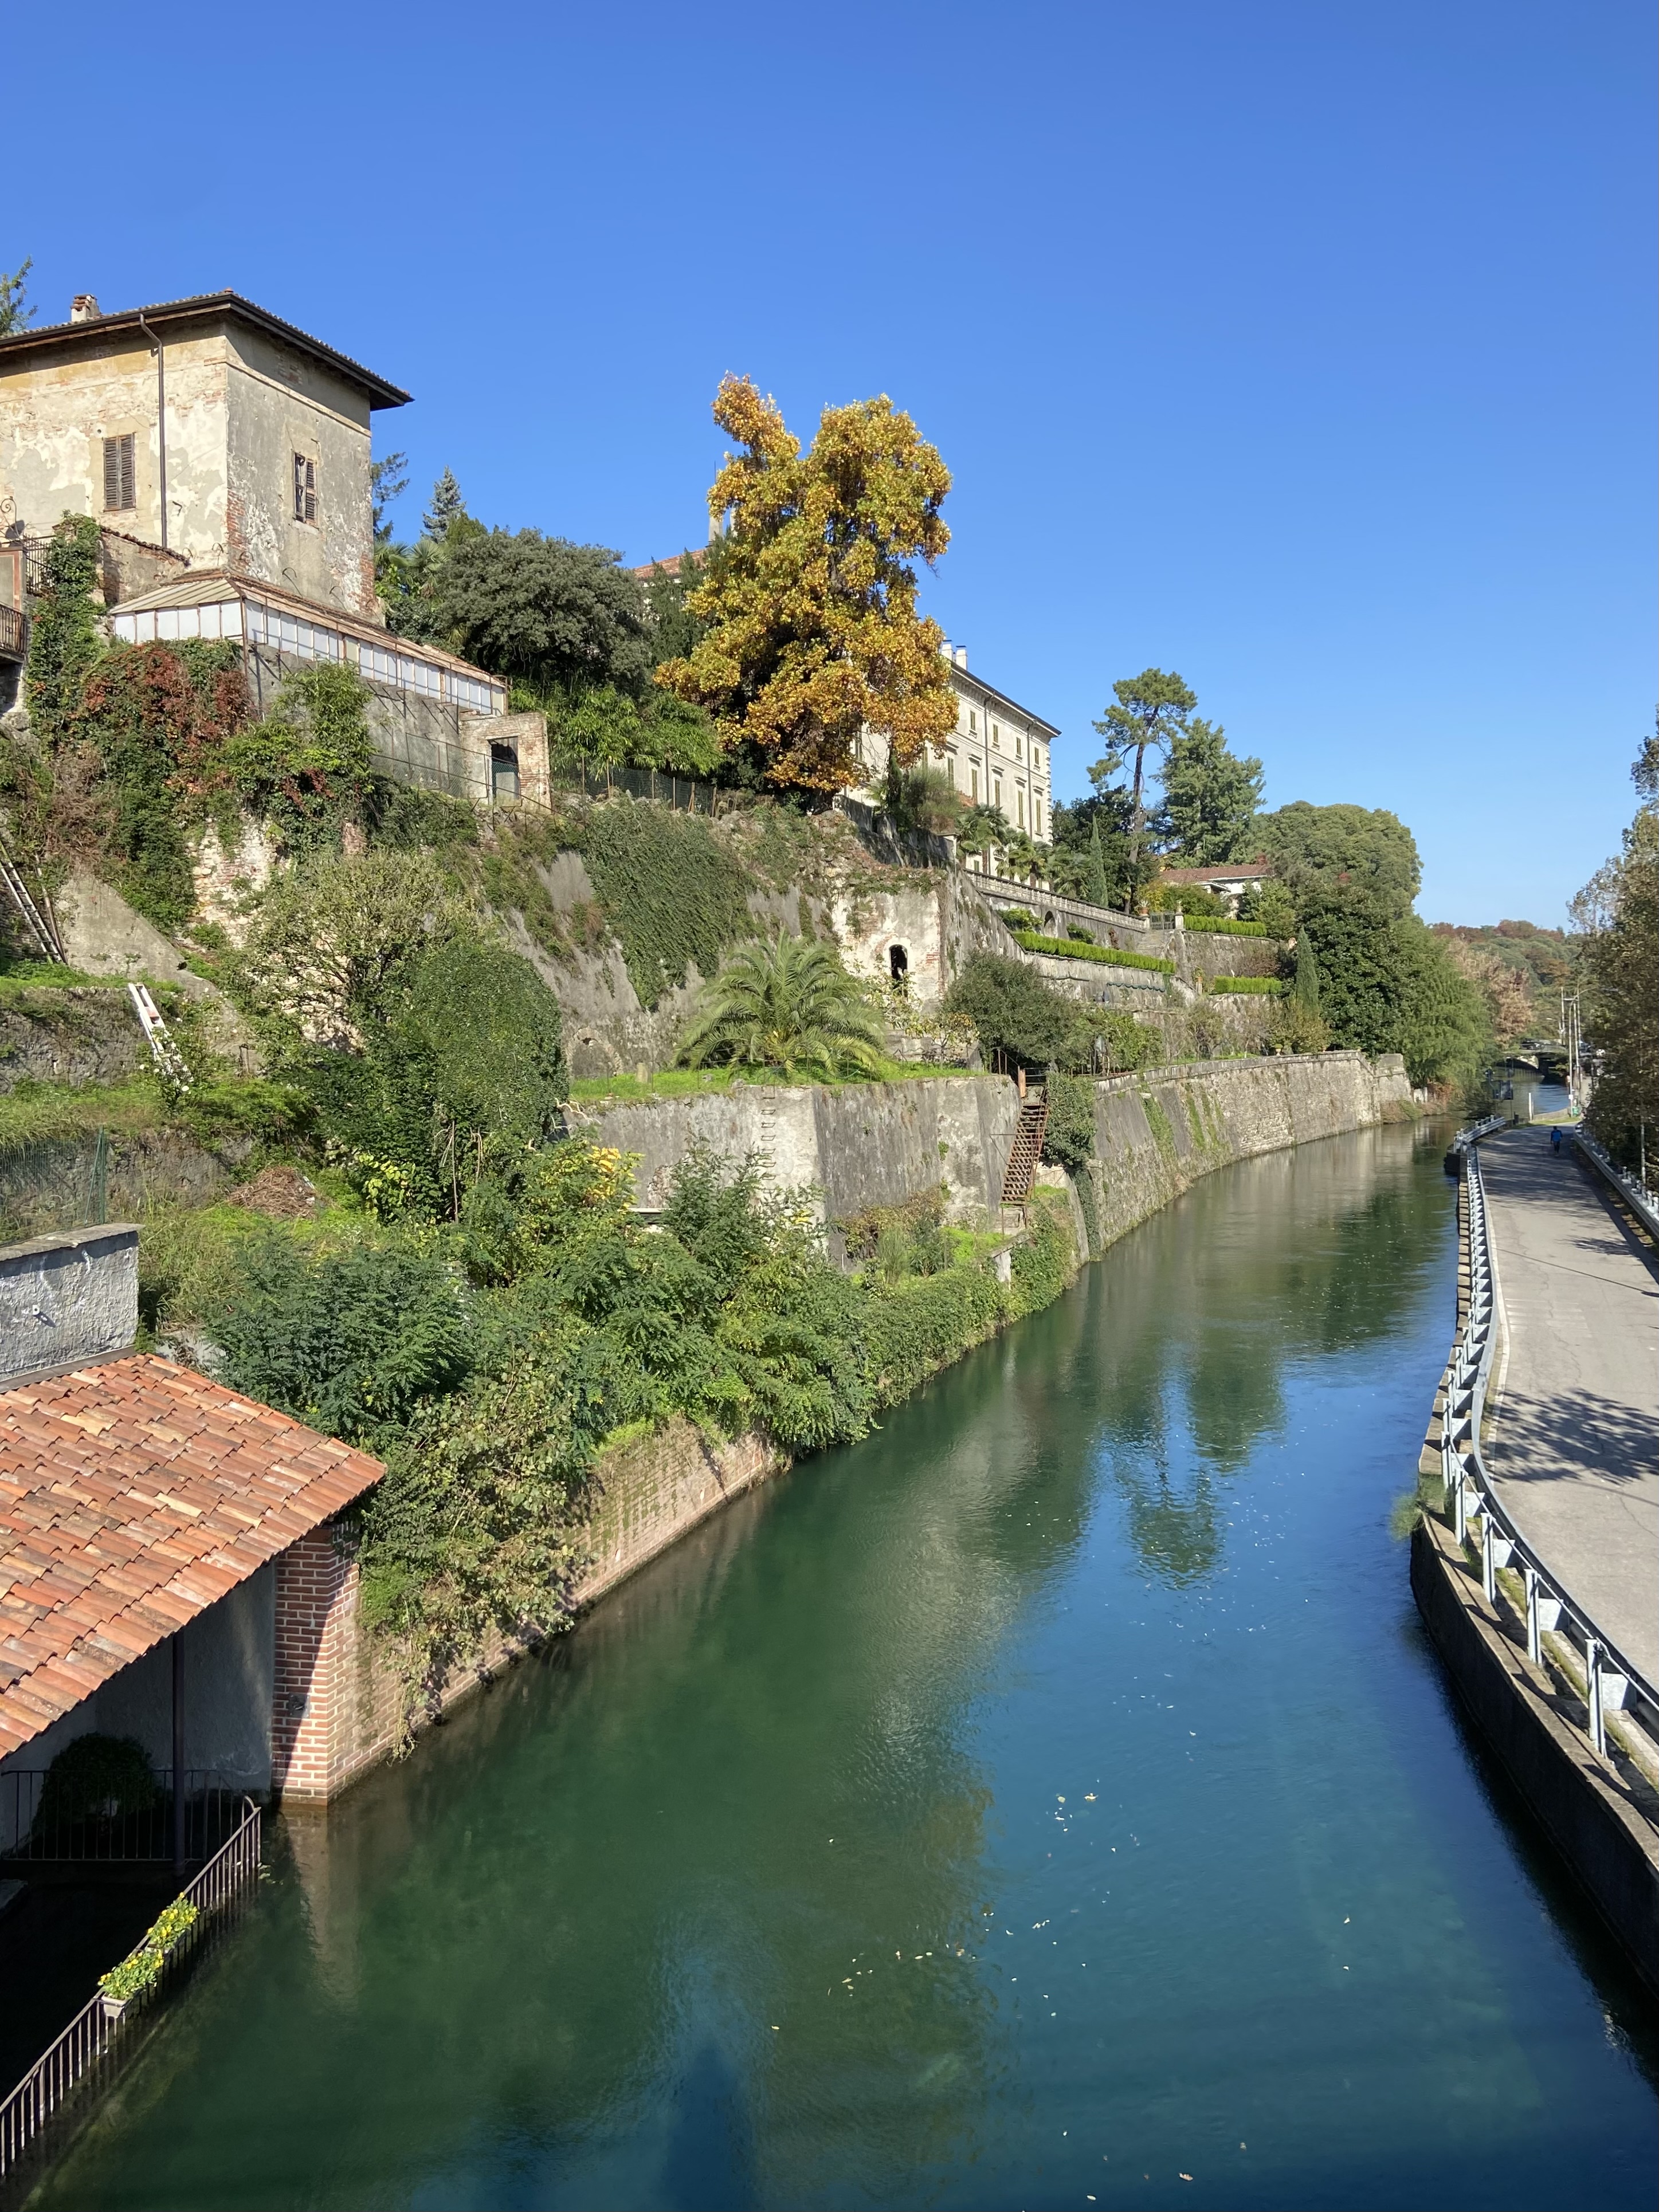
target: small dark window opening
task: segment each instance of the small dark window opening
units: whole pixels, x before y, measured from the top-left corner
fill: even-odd
[[[306,524],[315,525],[317,516],[315,462],[306,456],[297,453],[293,455],[294,498],[294,520]]]
[[[137,507],[135,436],[134,433],[103,440],[104,503],[105,510],[131,510]]]
[[[493,742],[491,746],[491,787],[492,799],[516,799],[520,793],[518,757],[515,747]]]
[[[907,975],[908,963],[906,947],[901,944],[894,944],[889,947],[889,964],[891,978],[896,982],[902,982]]]

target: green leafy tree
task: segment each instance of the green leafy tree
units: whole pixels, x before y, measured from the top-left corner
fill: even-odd
[[[358,1049],[367,1024],[389,1020],[410,965],[426,951],[479,930],[476,916],[430,854],[375,847],[358,856],[319,850],[271,882],[235,969],[237,996],[267,1032],[268,1047],[278,1062],[290,1060],[311,1044]]]
[[[36,309],[25,304],[27,279],[32,266],[32,257],[27,257],[14,273],[0,272],[0,337],[15,335],[21,331],[34,317]]]
[[[535,694],[575,696],[592,685],[610,684],[637,697],[641,693],[652,667],[650,628],[639,580],[623,569],[614,550],[543,536],[538,531],[491,531],[454,538],[453,524],[433,592],[436,620],[460,653],[478,665],[517,682]]]
[[[1492,1055],[1494,1042],[1490,1006],[1477,983],[1462,971],[1446,941],[1431,932],[1414,914],[1396,921],[1391,930],[1398,978],[1399,1016],[1394,1047],[1403,1054],[1412,1082],[1467,1092]]]
[[[1332,896],[1351,891],[1372,896],[1390,920],[1407,913],[1420,885],[1420,865],[1412,834],[1392,812],[1345,804],[1320,806],[1298,801],[1256,819],[1255,841],[1298,903],[1303,896]]]
[[[819,941],[785,936],[740,947],[704,989],[694,1019],[681,1043],[680,1058],[690,1066],[724,1064],[778,1069],[790,1079],[800,1072],[826,1076],[880,1073],[883,1031],[859,986],[848,975],[833,948]]]
[[[1265,779],[1260,759],[1234,756],[1228,748],[1223,727],[1195,715],[1171,738],[1162,774],[1164,817],[1176,849],[1186,866],[1203,866],[1247,857],[1247,850]]]
[[[1638,1165],[1644,1146],[1650,1160],[1654,1157],[1659,1121],[1659,739],[1649,738],[1632,774],[1643,802],[1625,836],[1620,854],[1607,864],[1573,902],[1572,914],[1581,933],[1578,947],[1587,1034],[1603,1058],[1586,1117],[1595,1135],[1626,1164]]]
[[[1103,791],[1130,760],[1133,762],[1128,841],[1129,871],[1132,878],[1138,868],[1146,818],[1144,800],[1145,761],[1148,752],[1165,753],[1185,729],[1197,704],[1196,697],[1178,674],[1150,667],[1136,678],[1119,680],[1113,684],[1114,702],[1093,726],[1106,740],[1105,756],[1088,770],[1097,791]]]

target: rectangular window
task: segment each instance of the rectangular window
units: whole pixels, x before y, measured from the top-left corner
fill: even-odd
[[[979,803],[980,794],[980,775],[978,763],[971,763],[971,793],[972,803],[976,805]]]
[[[1041,838],[1043,835],[1043,810],[1041,799],[1034,795],[1033,804],[1034,812],[1034,826],[1037,837]]]
[[[296,452],[293,459],[294,520],[309,525],[315,525],[317,517],[315,463],[312,459]]]
[[[1002,781],[999,775],[993,776],[992,789],[992,805],[1000,811],[1003,805],[1003,792]]]
[[[503,744],[492,743],[490,748],[491,797],[495,799],[516,799],[520,794],[519,766],[516,749]]]
[[[970,734],[977,734],[977,710],[970,710],[968,715],[968,727]]]
[[[136,481],[135,434],[103,439],[104,507],[106,510],[130,510],[136,507]]]
[[[1026,794],[1024,789],[1021,787],[1016,793],[1017,804],[1018,827],[1022,830],[1026,828]]]

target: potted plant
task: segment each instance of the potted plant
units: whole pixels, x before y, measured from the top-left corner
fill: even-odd
[[[182,1897],[167,1906],[135,1949],[100,1978],[97,1987],[107,2020],[118,2022],[129,2004],[151,1987],[159,1978],[168,1956],[177,1948],[200,1917],[199,1909]]]

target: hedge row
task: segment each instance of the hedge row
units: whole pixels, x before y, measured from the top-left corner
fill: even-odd
[[[1186,933],[1190,934],[1246,936],[1261,938],[1270,935],[1266,925],[1260,922],[1225,918],[1189,917],[1186,919]]]
[[[1052,938],[1030,930],[1015,929],[1011,933],[1024,949],[1052,956],[1090,960],[1104,964],[1173,975],[1176,966],[1173,961],[1131,952],[1125,952],[1080,941]]]
[[[1217,994],[1242,994],[1283,995],[1290,986],[1275,977],[1222,975],[1212,978],[1208,987],[1211,993]]]

